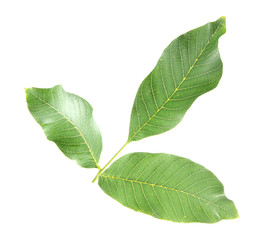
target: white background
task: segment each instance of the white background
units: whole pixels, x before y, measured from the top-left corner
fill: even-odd
[[[111,239],[259,239],[258,226],[259,179],[258,174],[258,116],[259,90],[258,67],[259,42],[258,27],[259,19],[257,1],[203,1],[199,0],[191,1],[111,1],[57,1],[53,0],[37,1],[22,1],[2,0],[0,4],[0,78],[1,84],[0,103],[1,108],[0,141],[0,239],[4,240]],[[239,211],[240,219],[224,221],[215,224],[183,224],[164,221],[127,209],[102,192],[98,185],[90,183],[96,173],[95,169],[84,169],[65,157],[52,142],[47,141],[42,130],[29,113],[26,106],[24,87],[51,87],[57,84],[62,84],[64,89],[83,97],[93,105],[95,118],[101,130],[103,138],[103,150],[100,162],[101,167],[105,164],[127,139],[131,108],[138,86],[155,65],[163,50],[174,38],[187,31],[200,26],[210,21],[214,21],[222,15],[227,16],[227,33],[221,37],[219,45],[222,59],[224,63],[224,73],[220,83],[216,89],[200,97],[192,106],[181,123],[174,129],[166,133],[129,144],[123,154],[135,151],[164,152],[189,158],[214,172],[224,185],[226,195],[234,201]]]

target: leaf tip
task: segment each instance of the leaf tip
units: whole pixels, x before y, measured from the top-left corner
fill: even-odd
[[[60,84],[56,85],[52,88],[58,88],[63,89],[62,85]]]
[[[25,93],[26,97],[27,102],[28,100],[29,91],[32,89],[30,88],[24,88]]]
[[[226,16],[223,16],[219,18],[225,22],[226,22]]]
[[[218,20],[220,23],[222,27],[223,31],[224,34],[226,31],[226,16],[223,16],[218,19]]]
[[[221,23],[226,29],[226,16],[222,16],[221,18],[220,16]]]
[[[234,218],[232,219],[236,219],[240,218],[240,216],[237,209],[236,208],[236,213]]]
[[[229,200],[231,205],[230,204],[231,208],[231,214],[232,212],[231,216],[229,216],[225,219],[236,219],[240,218],[238,211],[233,201],[231,200]]]

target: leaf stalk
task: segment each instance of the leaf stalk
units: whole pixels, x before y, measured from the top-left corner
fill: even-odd
[[[92,183],[94,183],[98,178],[101,174],[110,164],[118,155],[126,146],[130,141],[128,140],[119,150],[111,159],[103,168],[99,169],[99,171],[93,180]]]

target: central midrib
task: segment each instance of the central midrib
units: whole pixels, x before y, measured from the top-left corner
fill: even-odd
[[[106,175],[101,175],[98,177],[103,177],[108,178],[115,179],[123,181],[127,181],[133,183],[139,183],[139,184],[151,186],[173,191],[181,193],[203,201],[219,208],[220,208],[225,211],[235,216],[235,214],[224,208],[218,205],[203,198],[197,196],[193,194],[180,190],[169,187],[168,187],[161,185],[153,184],[146,182],[141,182],[143,181],[129,179],[118,177]]]
[[[197,57],[187,73],[184,77],[183,79],[178,86],[174,91],[168,98],[165,102],[150,118],[128,139],[128,143],[129,142],[137,135],[137,133],[141,131],[141,129],[145,127],[153,118],[166,104],[174,95],[186,79],[192,70],[196,63],[199,59],[204,51],[207,47],[211,40],[214,36],[218,30],[221,25],[223,21],[223,19],[219,24],[215,31],[211,37],[208,41],[207,43],[200,53],[198,57]]]

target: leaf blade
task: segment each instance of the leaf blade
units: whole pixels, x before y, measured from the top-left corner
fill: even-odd
[[[139,88],[132,108],[128,141],[137,141],[149,136],[160,134],[173,128],[181,121],[186,112],[195,100],[199,96],[215,88],[217,85],[222,75],[222,63],[218,49],[218,40],[220,36],[224,34],[226,30],[224,16],[216,21],[207,24],[199,28],[190,31],[182,35],[176,39],[165,49],[156,66],[141,84]]]
[[[231,219],[239,217],[237,211],[233,202],[224,196],[224,188],[215,175],[200,165],[193,162],[187,159],[172,155],[166,154],[136,153],[132,153],[122,157],[111,165],[103,174],[99,176],[99,185],[103,190],[107,194],[125,206],[137,211],[162,219],[177,222],[197,222],[214,223],[224,219]]]
[[[62,87],[59,85],[52,88],[45,89],[35,88],[26,88],[26,97],[28,108],[33,117],[42,127],[48,140],[53,141],[64,154],[69,158],[76,161],[80,166],[88,168],[99,168],[98,162],[99,160],[102,148],[102,138],[99,129],[94,120],[92,114],[92,107],[86,100],[76,95],[64,91]]]

